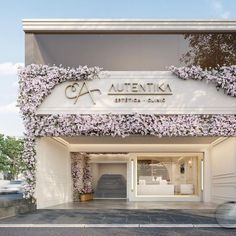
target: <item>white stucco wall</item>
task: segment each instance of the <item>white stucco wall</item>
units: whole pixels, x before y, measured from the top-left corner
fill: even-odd
[[[36,145],[37,157],[36,189],[37,207],[38,209],[53,206],[59,204],[68,202],[72,200],[72,189],[71,170],[70,157],[69,152],[67,147],[50,138],[39,138]]]
[[[214,146],[211,151],[211,156],[212,176],[212,201],[217,203],[221,203],[227,201],[236,200],[236,137],[232,137],[234,138],[229,138],[222,142]]]
[[[107,174],[121,174],[126,180],[127,178],[127,167],[126,163],[120,163],[122,164],[116,163],[92,163],[91,168],[92,166],[92,170],[93,184],[94,188],[96,188],[98,180],[99,180],[102,175]]]

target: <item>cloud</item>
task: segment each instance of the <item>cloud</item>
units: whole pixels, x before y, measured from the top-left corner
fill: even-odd
[[[20,108],[16,107],[16,105],[17,104],[15,100],[14,102],[12,102],[6,105],[0,106],[0,113],[19,113],[19,109]]]
[[[17,73],[18,66],[19,67],[25,65],[22,63],[17,63],[7,62],[5,63],[0,63],[0,76],[3,75],[16,75]]]
[[[214,12],[217,16],[223,19],[227,19],[229,18],[231,14],[229,10],[226,10],[221,0],[211,0],[211,4]]]

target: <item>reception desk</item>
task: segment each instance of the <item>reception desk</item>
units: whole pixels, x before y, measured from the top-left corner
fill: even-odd
[[[149,184],[147,185],[137,185],[137,194],[140,195],[174,195],[174,185],[170,184],[163,185],[157,184]]]

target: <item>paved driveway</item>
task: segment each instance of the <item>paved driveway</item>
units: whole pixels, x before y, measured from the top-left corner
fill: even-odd
[[[213,209],[202,210],[156,210],[152,209],[146,210],[109,209],[77,209],[73,210],[37,210],[36,212],[28,214],[23,214],[13,217],[5,219],[0,220],[0,224],[67,224],[216,224],[216,222]]]

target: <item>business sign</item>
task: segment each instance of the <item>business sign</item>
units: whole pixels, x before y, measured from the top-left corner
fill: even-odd
[[[62,113],[69,114],[103,114],[110,113],[127,114],[137,112],[147,114],[236,114],[236,102],[234,97],[227,96],[220,91],[216,91],[215,87],[202,81],[184,80],[178,78],[170,72],[166,71],[151,72],[127,71],[120,72],[106,71],[101,74],[100,79],[77,81],[68,81],[56,86],[53,90],[51,95],[48,96],[39,108],[37,114],[58,114]]]
[[[108,87],[108,91],[104,91],[110,98],[115,103],[163,103],[166,101],[165,98],[166,95],[173,95],[171,88],[169,83],[163,82],[159,83],[147,82],[143,83],[137,82],[119,82],[115,83],[109,83],[112,84]],[[96,105],[97,96],[92,93],[98,93],[100,96],[102,93],[100,88],[90,89],[87,81],[83,81],[81,82],[73,82],[69,85],[65,87],[65,94],[66,98],[73,100],[75,105],[77,104],[80,97],[86,95],[88,96],[93,104]]]

